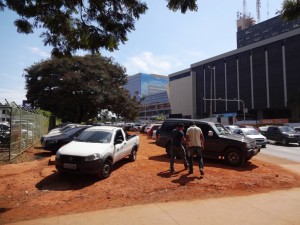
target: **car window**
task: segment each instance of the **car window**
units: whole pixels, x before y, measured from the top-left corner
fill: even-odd
[[[166,132],[170,133],[171,131],[175,129],[178,123],[174,122],[167,122],[163,123],[163,124],[161,128],[161,132]]]
[[[124,138],[123,134],[121,130],[118,130],[116,133],[114,141],[115,139],[115,141],[119,139],[123,141],[124,141]]]
[[[200,127],[205,138],[206,137],[208,136],[208,131],[210,131],[211,130],[212,132],[212,129],[209,125],[196,123],[196,126]]]
[[[279,130],[282,132],[293,132],[293,129],[291,127],[287,126],[282,126],[284,127],[279,127]]]
[[[72,135],[76,133],[77,132],[83,128],[81,127],[75,127],[77,128],[72,128],[64,132],[64,134],[68,135]]]
[[[83,142],[103,143],[109,143],[111,140],[112,135],[110,132],[98,130],[97,131],[93,130],[85,130],[80,134],[76,140],[76,141]]]
[[[216,127],[218,132],[216,132],[220,135],[230,134],[230,132],[221,124],[215,124],[215,128]]]

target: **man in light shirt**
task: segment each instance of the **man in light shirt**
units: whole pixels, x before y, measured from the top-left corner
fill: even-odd
[[[204,137],[202,131],[199,127],[196,126],[194,122],[191,122],[190,127],[187,129],[186,136],[187,141],[188,145],[187,151],[188,155],[189,167],[189,174],[192,174],[193,172],[193,156],[194,154],[197,156],[197,160],[199,164],[200,174],[203,175],[204,175],[203,167],[203,163],[202,152],[204,148]]]

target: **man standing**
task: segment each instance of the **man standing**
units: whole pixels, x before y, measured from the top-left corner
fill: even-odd
[[[188,144],[188,150],[189,170],[189,174],[192,174],[193,172],[193,155],[196,154],[198,163],[199,163],[200,173],[202,175],[204,175],[203,167],[203,163],[202,152],[204,148],[204,137],[202,131],[199,127],[196,126],[194,122],[191,122],[190,126],[187,130],[186,136]]]
[[[173,173],[175,172],[174,167],[174,162],[176,154],[179,153],[180,156],[183,161],[185,168],[186,169],[190,168],[189,167],[186,157],[186,152],[183,146],[183,143],[186,142],[183,131],[184,127],[184,125],[180,123],[180,124],[177,125],[176,129],[173,130],[171,134],[171,147],[170,152],[171,156],[170,161],[170,169],[171,173]]]

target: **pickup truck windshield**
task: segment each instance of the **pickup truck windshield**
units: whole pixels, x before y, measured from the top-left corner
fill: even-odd
[[[279,127],[279,128],[281,132],[294,132],[294,131],[291,127],[285,126],[281,126],[283,127]]]
[[[223,125],[219,124],[215,124],[216,129],[215,129],[218,135],[223,135],[230,134],[230,133]]]
[[[87,131],[86,129],[76,140],[76,141],[83,142],[101,143],[109,143],[111,141],[112,133],[104,131],[98,131],[100,130],[95,131],[93,130]]]

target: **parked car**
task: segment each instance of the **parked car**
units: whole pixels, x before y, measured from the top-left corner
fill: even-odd
[[[295,127],[293,128],[296,132],[300,132],[300,127]]]
[[[72,128],[76,127],[78,124],[68,123],[70,124],[65,124],[64,126],[60,126],[53,129],[48,132],[48,135],[52,134],[61,133],[66,130]]]
[[[50,137],[59,135],[67,132],[72,129],[76,127],[80,126],[82,125],[76,124],[67,124],[67,125],[60,128],[56,128],[49,131],[48,134],[42,136],[40,140],[41,144],[43,143],[45,138],[49,138]]]
[[[82,126],[77,126],[73,128],[71,128],[66,131],[62,133],[58,133],[49,137],[44,138],[42,144],[43,149],[52,151],[54,153],[61,147],[66,144],[72,141],[87,128],[92,127],[89,125],[80,125]]]
[[[256,130],[253,128],[239,128],[235,130],[234,129],[233,134],[236,134],[244,136],[251,138],[255,140],[257,145],[260,145],[262,147],[266,147],[267,142],[267,138],[260,133]]]
[[[267,138],[270,141],[275,142],[279,142],[284,145],[288,145],[290,143],[298,143],[300,146],[300,133],[296,132],[295,130],[288,126],[269,126],[267,130],[264,134]]]
[[[264,134],[267,130],[269,126],[262,126],[258,128],[258,130],[263,136]]]
[[[125,131],[122,128],[109,126],[102,126],[100,127],[92,127],[85,130],[73,141],[59,149],[56,154],[55,164],[59,173],[91,174],[96,174],[101,178],[105,178],[109,177],[112,171],[113,164],[128,156],[131,161],[135,161],[137,152],[139,147],[139,135],[130,135]]]
[[[153,130],[152,139],[157,140],[159,137],[160,126],[157,128],[159,129]]]
[[[147,133],[145,131],[146,127],[150,124],[143,124],[141,127],[140,132],[143,133]]]
[[[153,135],[153,131],[159,129],[161,125],[162,124],[152,124],[149,128],[147,132],[149,136],[152,136]]]
[[[230,132],[232,132],[240,127],[236,126],[237,125],[226,125],[223,127],[227,128]]]
[[[142,126],[142,125],[138,123],[135,123],[132,128],[132,131],[136,131],[134,132],[139,131],[140,131]]]
[[[7,132],[0,132],[0,149],[3,148],[9,148],[10,144],[10,132],[6,131]]]
[[[168,155],[170,155],[170,150],[171,144],[170,135],[173,129],[175,129],[178,123],[184,123],[184,132],[189,127],[191,121],[195,122],[196,126],[200,127],[203,133],[205,140],[205,144],[203,152],[203,156],[207,158],[224,158],[227,163],[232,166],[239,166],[243,164],[245,160],[250,160],[254,156],[260,152],[260,148],[256,144],[255,140],[250,138],[231,134],[222,124],[218,123],[189,119],[166,119],[163,123],[160,129],[159,139],[156,141],[156,145],[160,146],[165,148]]]

